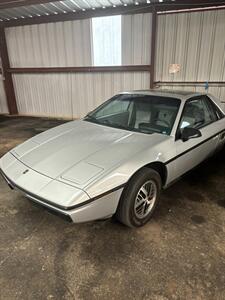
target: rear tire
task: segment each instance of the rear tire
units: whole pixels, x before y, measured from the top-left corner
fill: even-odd
[[[131,178],[124,190],[121,196],[117,210],[116,214],[116,218],[122,223],[130,227],[139,227],[144,225],[148,222],[152,215],[158,203],[161,187],[161,178],[159,174],[155,170],[147,168],[143,168]]]

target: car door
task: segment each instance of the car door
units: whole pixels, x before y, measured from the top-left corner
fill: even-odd
[[[201,96],[188,99],[184,107],[183,111],[177,130],[176,139],[175,143],[176,147],[175,172],[175,178],[179,177],[196,166],[208,157],[214,153],[218,145],[219,141],[221,137],[221,131],[225,128],[223,120],[221,120],[214,110],[210,99],[206,96]],[[201,136],[196,138],[191,138],[185,142],[181,138],[182,129],[186,127],[195,128],[201,131]]]
[[[218,135],[218,139],[216,147],[217,149],[215,150],[221,150],[222,148],[225,144],[225,116],[223,111],[222,113],[222,111],[215,102],[208,98],[210,105],[215,114],[216,114],[218,122],[217,123],[218,128],[220,128],[220,133]]]

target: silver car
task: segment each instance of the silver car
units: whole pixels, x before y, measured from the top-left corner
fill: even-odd
[[[69,122],[40,134],[13,149],[0,159],[0,171],[10,187],[20,190],[31,200],[76,223],[108,218],[115,215],[119,221],[131,227],[143,226],[151,217],[159,200],[160,190],[166,188],[185,173],[222,148],[225,142],[225,122],[224,113],[214,98],[209,95],[189,92],[163,91],[150,90],[120,93],[104,103],[81,120]]]

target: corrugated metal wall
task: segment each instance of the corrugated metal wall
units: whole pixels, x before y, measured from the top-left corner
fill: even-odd
[[[186,13],[172,14],[162,15],[158,17],[158,23],[156,71],[156,81],[225,81],[225,10],[214,10],[214,11]],[[225,99],[225,87],[210,87],[209,92],[213,94],[222,100]],[[181,68],[180,72],[175,74],[169,74],[169,64],[180,64]],[[195,86],[191,87],[176,87],[175,88],[187,89],[203,91],[204,87]]]
[[[20,114],[29,115],[52,116],[59,117],[80,118],[100,104],[104,101],[120,91],[126,90],[148,88],[150,79],[149,73],[143,72],[118,72],[114,73],[86,73],[64,74],[16,74],[13,76],[15,87],[17,101]]]
[[[49,67],[72,66],[88,66],[92,65],[92,56],[91,45],[92,41],[91,30],[91,19],[62,22],[22,26],[20,27],[6,28],[6,36],[11,67]],[[122,16],[122,65],[143,64],[150,64],[151,46],[150,47],[151,35],[151,13],[147,14],[141,14]]]
[[[10,62],[11,67],[38,67],[83,66],[91,66],[91,32],[90,19],[83,20],[62,22],[33,25],[9,28],[6,28],[6,36]]]
[[[6,98],[3,82],[2,77],[2,75],[0,75],[0,113],[8,113],[8,108]]]
[[[144,89],[149,88],[150,76],[149,72],[119,72],[117,73],[89,73],[59,74],[14,74],[13,77],[19,112],[20,114],[53,116],[78,118],[81,117],[98,105],[119,91],[135,89]],[[10,28],[5,29],[11,67],[32,67],[65,66],[89,66],[92,64],[91,41],[91,27],[90,20],[76,21],[53,23]],[[135,16],[122,16],[122,64],[146,64],[150,63],[151,14],[139,14]]]
[[[140,14],[128,15],[122,16],[122,64],[126,65],[133,64],[144,64],[146,65],[151,63],[150,59],[151,55],[151,44],[152,22],[152,14],[146,14]]]
[[[225,81],[225,10],[213,11],[159,15],[158,20],[157,46],[156,57],[156,81]],[[17,74],[13,75],[16,95],[20,114],[26,114],[71,117],[81,117],[104,100],[121,90],[149,88],[149,73],[139,72],[131,72],[127,73],[75,74]],[[9,52],[11,67],[85,66],[92,65],[91,36],[91,20],[81,20],[10,28],[6,29],[6,35]],[[151,33],[151,14],[122,15],[122,63],[126,65],[133,64],[149,64],[151,53],[150,45]],[[210,87],[208,91],[222,100],[225,100],[225,87]],[[204,86],[192,86],[181,87],[172,85],[162,88],[186,89],[204,91]],[[176,74],[169,74],[169,66],[173,63],[181,64],[181,71]]]

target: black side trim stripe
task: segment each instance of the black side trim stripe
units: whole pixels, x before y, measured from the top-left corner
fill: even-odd
[[[225,133],[225,130],[221,130],[221,131],[217,133],[203,141],[199,143],[194,146],[183,152],[171,159],[164,163],[166,164],[166,165],[170,163],[175,160],[191,151],[205,143],[212,139],[218,135],[222,133]]]
[[[118,190],[122,188],[127,184],[125,183],[123,184],[118,186],[99,195],[89,199],[88,200],[81,203],[77,204],[73,206],[63,206],[52,202],[42,198],[36,195],[31,193],[24,189],[20,187],[10,180],[0,168],[0,173],[6,181],[10,186],[12,188],[16,188],[29,196],[42,202],[50,205],[56,208],[68,211],[74,209],[78,208],[97,200],[105,196]]]

